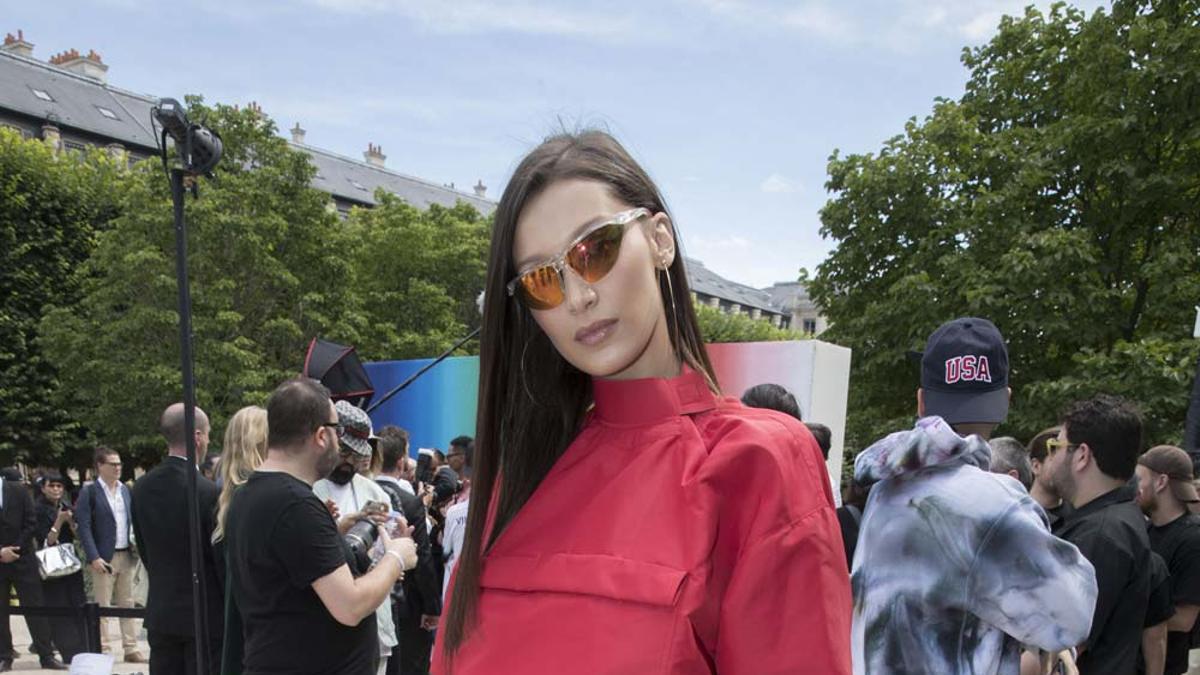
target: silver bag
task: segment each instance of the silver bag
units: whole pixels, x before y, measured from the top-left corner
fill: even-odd
[[[63,577],[78,572],[82,569],[82,564],[76,552],[73,544],[64,543],[53,546],[48,546],[36,552],[40,575],[43,580]]]

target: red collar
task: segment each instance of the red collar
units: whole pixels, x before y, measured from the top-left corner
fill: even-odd
[[[717,406],[717,398],[709,388],[703,376],[689,368],[685,367],[679,376],[672,378],[658,378],[622,380],[593,379],[594,412],[597,418],[605,422],[619,424],[643,424],[681,415],[690,415],[713,409]]]

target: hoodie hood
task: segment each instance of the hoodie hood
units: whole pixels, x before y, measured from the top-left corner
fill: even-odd
[[[911,473],[928,467],[961,464],[973,465],[985,471],[991,467],[991,452],[988,443],[979,436],[960,437],[941,417],[932,416],[920,419],[912,430],[893,433],[873,444],[858,455],[855,461],[855,481],[862,485],[869,485],[879,481]]]

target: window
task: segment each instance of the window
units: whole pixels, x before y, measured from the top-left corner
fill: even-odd
[[[348,182],[349,182],[357,189],[361,191],[368,192],[367,188],[360,183],[352,179],[347,178]]]
[[[817,323],[815,319],[803,319],[802,325],[803,327],[803,332],[809,334],[816,334]]]
[[[119,120],[120,118],[111,110],[105,107],[96,105],[96,107],[100,114],[107,118],[114,120]]]
[[[80,143],[72,141],[63,141],[63,147],[68,153],[75,154],[83,154],[85,150],[85,146]]]
[[[39,99],[49,102],[54,102],[55,99],[48,93],[42,89],[31,88],[34,95]]]

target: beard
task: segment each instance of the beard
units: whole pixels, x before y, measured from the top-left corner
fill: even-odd
[[[1071,503],[1076,491],[1076,487],[1074,477],[1070,472],[1070,467],[1065,460],[1055,467],[1055,471],[1050,476],[1051,479],[1050,483],[1054,492],[1061,498]]]
[[[348,463],[344,462],[339,464],[328,474],[327,478],[332,482],[338,485],[345,485],[351,481],[356,472],[355,467]]]
[[[1159,502],[1156,494],[1152,494],[1147,496],[1139,495],[1137,499],[1138,505],[1146,516],[1150,516],[1158,510]]]
[[[339,449],[337,445],[330,446],[326,444],[324,453],[318,457],[316,466],[318,478],[323,478],[329,475],[336,465],[339,458]]]

